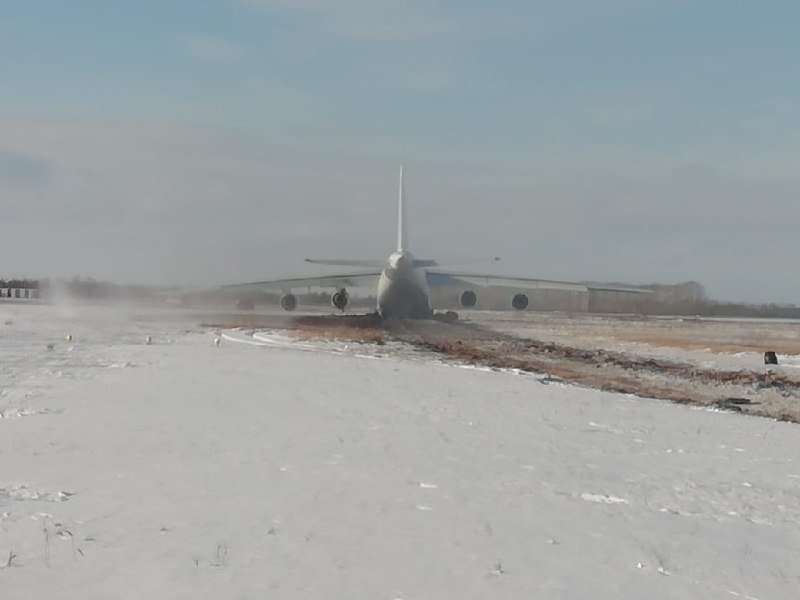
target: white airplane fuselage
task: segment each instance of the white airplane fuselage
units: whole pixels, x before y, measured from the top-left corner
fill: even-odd
[[[381,317],[386,318],[394,317],[399,318],[430,318],[433,314],[430,304],[429,290],[424,269],[417,266],[414,257],[408,252],[398,250],[389,257],[387,265],[382,272],[378,281],[377,296],[377,310]]]

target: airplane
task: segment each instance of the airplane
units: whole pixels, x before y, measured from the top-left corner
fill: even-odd
[[[377,287],[377,312],[381,318],[422,319],[435,318],[430,301],[430,287],[435,286],[461,286],[463,290],[459,298],[461,306],[468,308],[476,306],[478,298],[474,287],[501,286],[515,288],[519,290],[551,289],[577,292],[608,291],[642,294],[652,293],[646,289],[536,279],[453,272],[441,268],[436,260],[417,258],[409,251],[404,207],[403,170],[401,165],[399,186],[397,240],[396,250],[385,261],[355,260],[306,259],[307,263],[361,268],[358,273],[271,280],[222,286],[223,290],[238,292],[273,290],[281,290],[280,307],[286,311],[294,311],[299,305],[293,289],[311,287],[334,288],[331,298],[331,306],[344,312],[349,302],[347,287]],[[519,311],[527,308],[529,301],[526,293],[519,291],[512,296],[511,306]]]

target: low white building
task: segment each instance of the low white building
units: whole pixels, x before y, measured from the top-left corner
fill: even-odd
[[[35,299],[39,298],[39,290],[35,288],[13,288],[5,287],[0,289],[0,299]]]

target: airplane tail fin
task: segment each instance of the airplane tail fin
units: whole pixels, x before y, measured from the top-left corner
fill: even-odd
[[[461,268],[465,266],[471,266],[498,262],[502,259],[498,256],[488,258],[460,258],[432,261],[436,263],[436,264],[425,266],[438,266],[450,268]]]
[[[353,267],[372,268],[382,268],[386,265],[386,260],[361,260],[339,259],[318,259],[306,258],[304,262],[316,264]]]
[[[402,165],[400,168],[398,216],[398,232],[397,251],[400,252],[407,250],[408,240],[407,241],[406,222],[404,208],[403,170]]]

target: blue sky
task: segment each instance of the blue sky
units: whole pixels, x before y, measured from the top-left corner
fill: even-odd
[[[736,300],[800,302],[800,282],[790,278],[797,242],[800,81],[793,75],[798,63],[800,4],[788,2],[629,0],[538,2],[371,2],[363,0],[224,0],[201,2],[5,1],[0,24],[0,273],[6,276],[91,276],[119,281],[226,282],[293,273],[304,255],[374,257],[390,252],[397,167],[407,164],[413,246],[419,254],[447,256],[502,255],[505,272],[553,278],[615,280],[637,283],[700,280],[714,297]]]

